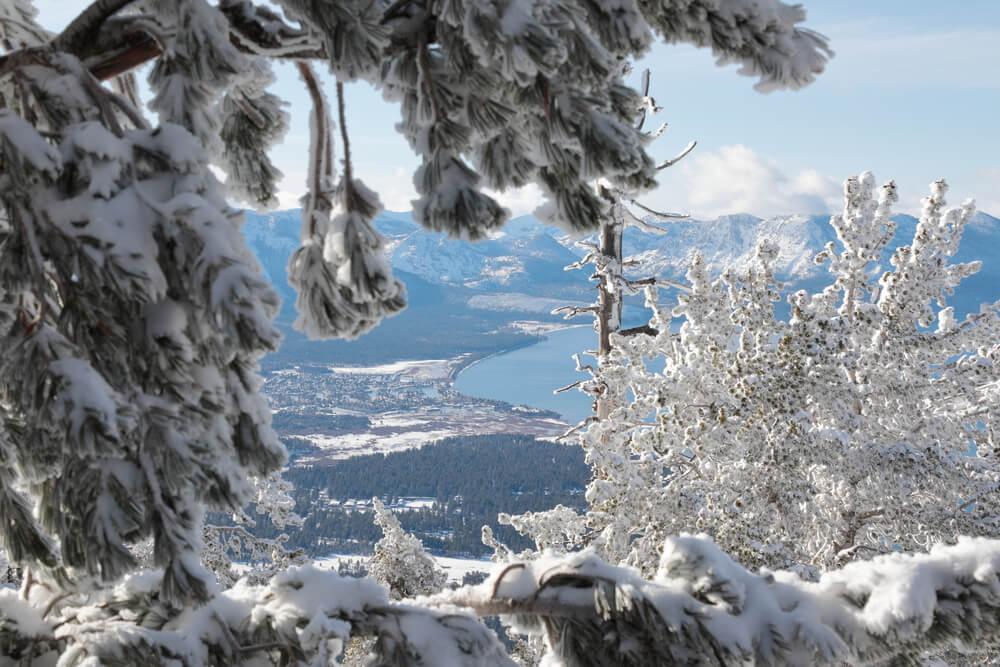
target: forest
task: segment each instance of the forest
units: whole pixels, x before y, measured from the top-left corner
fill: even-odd
[[[479,557],[491,555],[481,538],[482,526],[490,525],[499,540],[518,551],[534,546],[530,540],[510,527],[496,523],[499,512],[515,514],[544,510],[559,504],[577,509],[585,508],[583,493],[590,471],[579,448],[519,435],[485,435],[448,438],[422,447],[383,455],[358,456],[319,467],[292,467],[284,477],[295,485],[296,511],[305,516],[303,527],[289,531],[289,546],[303,548],[310,556],[321,557],[331,553],[370,554],[374,543],[382,536],[370,509],[345,509],[331,506],[332,501],[379,498],[391,506],[398,497],[422,497],[436,499],[433,507],[396,512],[403,527],[418,536],[429,551],[440,555]],[[259,535],[270,537],[277,532],[261,519]]]

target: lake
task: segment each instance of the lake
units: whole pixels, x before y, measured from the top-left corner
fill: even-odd
[[[597,335],[589,324],[548,334],[546,339],[539,343],[484,359],[462,371],[455,380],[455,388],[463,394],[505,401],[513,404],[551,410],[559,413],[568,423],[575,424],[591,414],[591,399],[575,388],[560,394],[552,394],[553,390],[589,376],[585,373],[576,372],[572,354],[597,347]],[[583,354],[583,364],[593,363],[595,359]]]

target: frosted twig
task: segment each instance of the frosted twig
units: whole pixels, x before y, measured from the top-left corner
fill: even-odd
[[[633,199],[627,199],[629,203],[662,220],[675,219],[685,219],[689,218],[689,215],[676,213],[662,212],[648,207]],[[645,226],[655,229],[660,229],[641,220],[640,223]]]
[[[650,71],[647,67],[643,72],[641,76],[641,85],[642,105],[639,110],[640,114],[639,118],[635,126],[635,131],[641,131],[645,122],[647,111],[652,109],[654,105],[648,96],[648,92],[650,83]]]
[[[552,394],[557,394],[565,392],[586,382],[588,380],[579,380],[568,385],[560,388],[553,391]]]
[[[686,148],[673,158],[662,162],[656,166],[657,170],[661,170],[672,166],[688,155],[695,147],[698,143],[695,141],[691,141]]]
[[[596,306],[561,306],[551,311],[551,314],[556,314],[567,313],[562,317],[565,319],[569,319],[590,312],[596,313],[598,309]]]
[[[338,79],[336,83],[336,89],[338,108],[338,114],[342,141],[344,153],[344,179],[345,209],[351,212],[353,204],[353,187],[352,172],[350,150],[348,133],[346,127],[345,105],[344,100],[343,83]],[[328,161],[332,162],[331,156],[328,156]]]
[[[669,124],[666,122],[664,122],[654,131],[650,133],[646,135],[652,139],[655,139],[662,135],[667,128]]]
[[[624,283],[627,287],[631,288],[647,286],[668,287],[674,288],[688,294],[692,293],[692,287],[680,282],[665,278],[645,278],[635,280],[625,279]]]
[[[557,440],[562,440],[567,438],[586,427],[590,423],[598,421],[598,417],[591,415],[578,424],[557,437]]]
[[[326,102],[311,66],[307,62],[300,61],[296,65],[306,85],[313,103],[314,129],[314,141],[311,147],[311,158],[309,179],[310,199],[308,215],[310,236],[316,234],[315,219],[312,211],[318,209],[328,213],[331,207],[326,194],[327,184],[323,178],[329,176],[330,162],[329,116],[326,106]]]

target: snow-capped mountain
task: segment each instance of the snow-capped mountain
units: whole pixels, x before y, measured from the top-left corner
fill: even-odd
[[[799,215],[760,219],[748,214],[723,216],[713,221],[683,220],[670,223],[668,234],[658,235],[628,230],[624,242],[626,254],[642,262],[637,272],[682,280],[696,252],[700,252],[714,274],[731,264],[744,265],[751,260],[760,242],[768,238],[779,246],[778,275],[788,289],[817,289],[828,283],[827,265],[814,262],[815,255],[831,242],[840,247],[828,215]],[[960,313],[978,311],[980,303],[1000,300],[1000,220],[979,211],[966,228],[959,250],[952,262],[983,261],[980,272],[964,281],[949,302]],[[895,249],[912,241],[918,219],[901,213],[894,217],[897,227],[895,238],[884,253],[880,265],[872,267],[873,273],[878,274],[890,268],[889,258]]]
[[[387,248],[395,271],[416,275],[432,284],[491,293],[530,293],[535,296],[578,298],[588,288],[586,277],[578,273],[567,274],[562,267],[576,260],[576,256],[556,239],[559,230],[546,227],[528,217],[514,219],[494,238],[478,242],[450,240],[443,234],[428,232],[414,222],[408,213],[384,212],[376,221],[376,227],[387,238]],[[250,247],[260,261],[267,276],[288,299],[292,294],[287,284],[285,269],[288,259],[299,243],[300,211],[292,210],[263,215],[248,212],[244,230]]]
[[[516,310],[520,301],[525,312],[539,311],[535,301],[561,299],[577,302],[593,298],[587,271],[563,271],[563,267],[574,261],[583,252],[559,229],[544,225],[526,216],[512,220],[492,238],[479,242],[456,241],[422,229],[407,213],[385,212],[375,223],[385,236],[394,269],[450,291],[472,309],[492,308],[491,304],[502,304],[505,311]],[[730,263],[744,264],[751,259],[758,244],[767,237],[779,245],[779,278],[791,288],[816,288],[826,277],[826,266],[814,263],[815,254],[837,238],[827,216],[794,215],[763,219],[746,214],[726,215],[710,221],[684,220],[668,223],[666,234],[658,235],[631,229],[625,232],[625,254],[641,261],[641,274],[682,279],[696,252],[700,252],[712,270],[719,271]],[[966,230],[956,261],[983,260],[982,271],[962,284],[952,302],[961,313],[978,310],[979,303],[1000,299],[1000,219],[978,212]],[[293,296],[284,276],[287,260],[299,241],[300,211],[284,211],[266,215],[248,214],[244,229],[251,249],[261,261],[267,276],[289,300]],[[909,215],[898,215],[895,246],[910,243],[917,220]],[[889,267],[887,251],[883,264],[873,270],[882,271]]]

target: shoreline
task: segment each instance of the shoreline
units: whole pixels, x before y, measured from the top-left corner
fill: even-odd
[[[499,356],[535,345],[539,344],[549,339],[549,336],[554,333],[559,333],[571,329],[588,326],[585,324],[574,324],[549,331],[547,334],[539,335],[538,340],[531,342],[526,342],[507,348],[481,356],[464,360],[464,363],[456,364],[449,373],[449,379],[453,388],[456,380],[460,374],[479,363]]]

